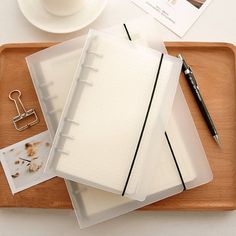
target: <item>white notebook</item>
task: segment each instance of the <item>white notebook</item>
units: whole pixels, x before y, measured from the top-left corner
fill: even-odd
[[[82,53],[80,61],[59,125],[50,154],[49,166],[53,168],[59,176],[108,191],[124,195],[137,200],[144,200],[148,193],[148,187],[151,177],[152,170],[162,146],[163,136],[171,110],[177,86],[182,63],[179,59],[148,48],[142,47],[127,40],[116,38],[106,34],[94,31],[90,31]]]
[[[66,180],[69,192],[80,226],[85,227],[110,219],[146,205],[183,191],[183,183],[181,182],[180,175],[177,170],[178,164],[186,189],[189,189],[205,183],[211,180],[212,175],[202,146],[185,100],[180,87],[178,87],[174,102],[170,119],[166,130],[177,162],[176,165],[167,142],[164,143],[154,176],[151,184],[149,194],[145,201],[141,202],[132,200],[122,196],[104,191]],[[41,51],[26,58],[39,100],[48,126],[51,132],[52,137],[54,137],[61,114],[61,110],[64,106],[65,102],[79,59],[81,52],[78,48],[81,48],[84,42],[83,37],[79,37]],[[132,39],[141,44],[151,46],[156,49],[166,53],[163,42],[161,40],[156,21],[146,16],[127,22],[127,26]],[[120,24],[105,31],[122,38],[127,38],[127,34],[124,29],[124,25]],[[49,86],[43,87],[36,86],[39,84],[50,84]],[[50,109],[58,110],[58,113],[49,113]],[[46,95],[48,99],[43,99]]]

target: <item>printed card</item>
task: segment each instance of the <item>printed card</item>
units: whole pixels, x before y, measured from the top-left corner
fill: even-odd
[[[13,194],[43,182],[56,176],[51,172],[44,173],[44,169],[49,153],[51,146],[51,140],[50,136],[49,131],[46,131],[36,135],[5,148],[0,151],[0,156],[2,165],[11,189]]]
[[[182,37],[198,18],[210,3],[213,0],[131,0],[140,7],[146,12],[151,15],[156,19],[175,33],[179,36]]]

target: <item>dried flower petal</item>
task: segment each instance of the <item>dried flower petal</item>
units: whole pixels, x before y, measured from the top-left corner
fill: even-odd
[[[35,172],[39,170],[42,166],[42,162],[37,160],[32,160],[29,166],[29,172]]]
[[[20,175],[19,172],[14,173],[16,174],[10,175],[13,177],[11,178],[16,178]]]

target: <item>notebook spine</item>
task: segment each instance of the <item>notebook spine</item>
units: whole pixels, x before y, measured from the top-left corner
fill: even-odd
[[[92,65],[86,62],[87,55],[90,55],[99,58],[99,59],[103,57],[103,54],[100,53],[90,49],[86,49],[84,54],[83,56],[81,65],[78,69],[78,74],[76,82],[85,83],[86,85],[93,86],[93,84],[86,80],[88,79],[84,78],[81,78],[81,74],[82,74],[84,70],[88,70],[92,72],[92,73],[96,73],[100,70],[99,69]],[[69,116],[68,112],[66,117],[65,115],[64,123],[65,122],[67,123],[69,127],[75,125],[75,126],[79,126],[80,124],[77,120]],[[75,139],[75,138],[66,132],[60,132],[59,137],[65,140],[69,140],[73,142]],[[68,151],[64,151],[63,147],[59,147],[55,149],[55,151],[65,155],[69,155],[69,153]],[[89,48],[91,48],[92,42],[89,43]],[[97,38],[95,37],[93,40],[94,40]]]

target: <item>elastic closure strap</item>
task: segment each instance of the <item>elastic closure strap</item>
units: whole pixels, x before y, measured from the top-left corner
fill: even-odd
[[[165,136],[167,140],[169,147],[171,151],[171,153],[173,157],[178,173],[182,183],[183,189],[184,192],[186,190],[186,186],[181,172],[177,161],[172,147],[168,136],[166,132],[165,131]]]
[[[153,87],[152,92],[148,106],[147,112],[146,113],[145,118],[141,131],[137,145],[133,159],[131,165],[127,178],[125,184],[122,194],[123,197],[127,188],[128,184],[134,165],[138,152],[142,139],[146,125],[151,108],[153,99],[155,93],[158,80],[158,79],[160,72],[161,67],[163,60],[164,55],[162,52],[161,57],[159,63],[157,72],[155,80]]]

